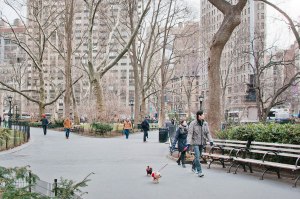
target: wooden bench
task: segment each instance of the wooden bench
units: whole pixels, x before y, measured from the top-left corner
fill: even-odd
[[[252,165],[256,165],[261,166],[265,168],[263,171],[260,179],[263,180],[264,176],[267,171],[273,171],[277,173],[278,178],[280,178],[280,169],[284,169],[292,171],[295,175],[295,179],[294,186],[295,188],[300,176],[300,175],[296,176],[295,172],[300,171],[300,145],[286,144],[271,143],[261,142],[252,142],[249,148],[242,148],[237,151],[235,157],[232,158],[232,164],[229,169],[228,173],[234,165],[235,167],[236,165],[235,174],[240,166],[243,166],[244,170],[246,166],[250,168],[250,172],[252,172]]]
[[[231,140],[227,140],[215,139],[214,142],[214,146],[213,146],[207,151],[206,149],[202,154],[202,156],[206,161],[209,160],[208,168],[210,168],[211,164],[216,161],[219,161],[223,167],[224,169],[225,167],[225,162],[231,162],[233,159],[237,151],[241,150],[239,149],[244,149],[248,147],[249,143],[246,141]],[[209,143],[206,145],[209,146]]]

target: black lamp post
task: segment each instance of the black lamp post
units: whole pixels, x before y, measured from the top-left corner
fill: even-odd
[[[15,118],[17,122],[18,120],[18,106],[16,104],[16,106],[15,115],[16,113]]]
[[[131,120],[133,120],[133,109],[134,103],[133,99],[130,99],[129,104],[130,107],[131,105]]]
[[[9,108],[8,117],[9,115],[8,124],[9,128],[11,129],[12,126],[11,115],[12,117],[11,110],[12,97],[10,96],[7,97],[9,104]]]
[[[200,110],[202,110],[202,105],[204,98],[203,94],[202,96],[201,94],[199,97],[200,106]]]

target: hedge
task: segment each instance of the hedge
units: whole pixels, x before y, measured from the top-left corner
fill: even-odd
[[[103,123],[92,123],[91,126],[92,129],[97,133],[103,134],[109,132],[113,130],[113,127],[111,125]]]
[[[260,123],[258,124],[250,124],[238,126],[234,126],[227,129],[223,131],[217,133],[217,138],[221,139],[242,140],[246,141],[246,140],[250,139],[254,141],[265,142],[277,143],[294,144],[300,144],[300,124],[284,124],[268,123],[264,124]]]

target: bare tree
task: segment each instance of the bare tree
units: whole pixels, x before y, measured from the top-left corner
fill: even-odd
[[[290,87],[299,83],[300,73],[294,65],[295,58],[295,54],[290,51],[274,51],[274,46],[269,48],[265,49],[263,45],[263,41],[260,36],[256,36],[251,42],[251,48],[249,52],[245,51],[246,54],[250,54],[254,59],[254,63],[246,62],[248,63],[244,63],[252,68],[254,76],[254,80],[251,84],[252,89],[255,89],[255,93],[249,93],[255,95],[256,99],[256,105],[257,103],[259,121],[264,122],[266,121],[268,114],[272,108],[278,105],[284,104],[287,100],[289,96],[288,91]]]
[[[256,1],[260,1],[266,3],[268,5],[269,5],[275,9],[280,13],[287,19],[289,26],[290,26],[293,33],[295,37],[298,44],[298,48],[300,49],[300,37],[299,33],[296,28],[296,26],[293,21],[286,12],[285,12],[277,6],[276,5],[272,3],[267,0],[254,0]]]
[[[148,2],[145,9],[141,15],[134,30],[132,35],[130,37],[125,46],[117,55],[112,61],[109,61],[108,58],[111,48],[110,44],[118,27],[120,19],[121,5],[119,5],[120,7],[116,16],[117,18],[113,20],[113,22],[110,29],[110,33],[108,35],[106,47],[104,52],[102,55],[102,59],[100,63],[97,63],[97,56],[93,58],[93,48],[94,44],[93,39],[93,34],[95,22],[98,10],[102,1],[103,0],[93,1],[84,0],[88,10],[89,19],[88,32],[87,41],[88,39],[88,49],[87,58],[88,62],[86,68],[94,94],[96,98],[97,103],[97,109],[98,113],[103,113],[105,109],[104,110],[103,88],[102,90],[101,80],[104,75],[109,70],[119,61],[128,50],[134,39],[137,34],[142,22],[148,11],[150,4],[150,0]]]
[[[231,35],[235,28],[240,24],[241,20],[241,13],[247,2],[247,0],[239,0],[237,4],[233,5],[227,1],[223,0],[208,0],[210,3],[223,13],[224,17],[221,26],[215,34],[212,40],[210,47],[208,63],[208,69],[209,91],[209,97],[208,110],[209,114],[208,117],[208,121],[210,122],[212,133],[215,133],[216,130],[220,129],[220,125],[222,120],[222,115],[217,113],[221,110],[221,94],[220,63],[221,56],[225,45],[230,38]]]
[[[37,73],[31,73],[37,76],[38,82],[35,82],[37,89],[30,89],[34,93],[38,93],[39,96],[38,99],[32,97],[28,94],[19,90],[13,88],[3,82],[0,82],[3,86],[7,87],[8,89],[21,95],[26,98],[26,99],[39,105],[39,113],[41,114],[45,112],[45,107],[52,104],[57,101],[61,95],[66,91],[61,89],[58,94],[51,100],[47,102],[45,94],[45,79],[44,72],[48,69],[45,65],[44,60],[45,52],[48,50],[50,38],[55,34],[57,27],[57,20],[61,15],[63,11],[60,6],[56,1],[51,4],[44,5],[44,3],[40,1],[32,1],[27,5],[28,9],[28,17],[24,17],[14,6],[11,2],[6,0],[5,3],[11,8],[12,8],[19,17],[22,23],[25,28],[25,32],[23,33],[29,42],[28,43],[20,39],[19,34],[17,34],[11,24],[6,20],[4,20],[11,28],[13,36],[13,40],[26,54],[28,58],[29,62],[29,67],[34,69],[30,71]],[[24,20],[26,18],[28,25]]]

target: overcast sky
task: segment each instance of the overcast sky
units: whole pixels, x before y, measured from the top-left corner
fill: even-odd
[[[285,48],[289,46],[295,39],[291,31],[283,20],[283,17],[277,12],[269,6],[267,6],[267,36],[269,44],[277,41],[276,44],[281,47]],[[296,21],[300,22],[300,14],[299,10],[300,6],[300,0],[270,0],[274,3],[286,12],[287,12],[292,19]],[[2,11],[2,14],[12,20],[18,16],[13,14],[8,8],[4,6],[4,0],[0,0],[0,11]],[[200,0],[185,0],[193,9],[196,13],[200,13]]]

